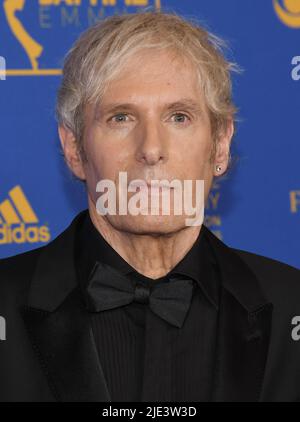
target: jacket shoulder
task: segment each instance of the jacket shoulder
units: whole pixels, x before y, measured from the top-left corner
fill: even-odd
[[[229,248],[234,252],[236,252],[257,277],[265,291],[274,298],[284,298],[284,294],[287,294],[291,300],[293,294],[296,293],[297,301],[299,301],[300,295],[300,269],[283,262],[261,255],[247,251],[233,248]]]
[[[35,268],[38,257],[42,249],[47,246],[42,246],[42,247],[16,255],[9,257],[0,259],[0,297],[7,298],[7,294],[21,290],[27,287],[30,282],[33,273]]]
[[[66,257],[66,254],[70,252],[68,249],[73,248],[74,240],[77,224],[79,224],[87,211],[86,209],[75,216],[69,225],[50,242],[40,247],[17,255],[2,259],[0,259],[0,304],[9,298],[25,292],[29,287],[36,268],[41,258],[46,256],[47,266],[45,269],[46,273],[53,265],[59,266]],[[46,264],[44,260],[42,265]]]

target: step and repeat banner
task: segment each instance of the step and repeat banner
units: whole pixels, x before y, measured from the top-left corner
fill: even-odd
[[[1,126],[0,173],[0,259],[45,245],[66,228],[76,214],[87,206],[84,187],[70,175],[61,156],[54,112],[56,92],[60,82],[63,57],[81,31],[109,15],[127,12],[134,13],[148,6],[178,13],[188,18],[196,18],[210,30],[225,39],[230,47],[229,56],[243,68],[242,74],[233,76],[234,101],[239,108],[237,129],[232,148],[234,164],[227,177],[215,183],[210,193],[205,212],[205,224],[228,245],[277,259],[300,268],[300,50],[300,0],[63,0],[0,0],[0,69],[7,71],[0,74],[0,122]]]

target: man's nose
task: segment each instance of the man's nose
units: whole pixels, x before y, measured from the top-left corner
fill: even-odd
[[[167,161],[168,157],[167,146],[167,142],[166,135],[164,131],[161,127],[159,123],[149,122],[142,124],[137,134],[137,140],[136,157],[137,161],[141,162],[147,165],[153,165]]]

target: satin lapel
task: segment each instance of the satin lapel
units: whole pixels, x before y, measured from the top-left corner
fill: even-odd
[[[271,330],[273,305],[266,300],[258,279],[254,273],[239,256],[209,231],[206,227],[205,232],[213,248],[222,284],[219,311],[219,320],[217,342],[214,387],[212,401],[259,401],[268,351]]]
[[[268,349],[271,324],[272,308],[272,304],[267,304],[252,313],[248,313],[230,293],[223,288],[219,318],[219,329],[216,360],[215,387],[213,401],[259,401],[260,393],[262,385]]]
[[[40,254],[29,292],[27,305],[21,310],[22,316],[35,352],[43,369],[56,400],[73,402],[78,401],[110,401],[110,398],[92,334],[89,314],[85,309],[81,299],[74,262],[74,248],[76,228],[84,212],[77,216],[66,230],[49,244],[43,248]]]

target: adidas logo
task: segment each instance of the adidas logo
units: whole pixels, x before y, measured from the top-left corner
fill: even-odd
[[[32,208],[21,187],[18,185],[9,191],[9,199],[6,199],[0,203],[0,245],[3,244],[17,243],[18,244],[27,242],[31,243],[44,242],[48,242],[50,239],[50,234],[48,226],[38,226],[39,219]]]

